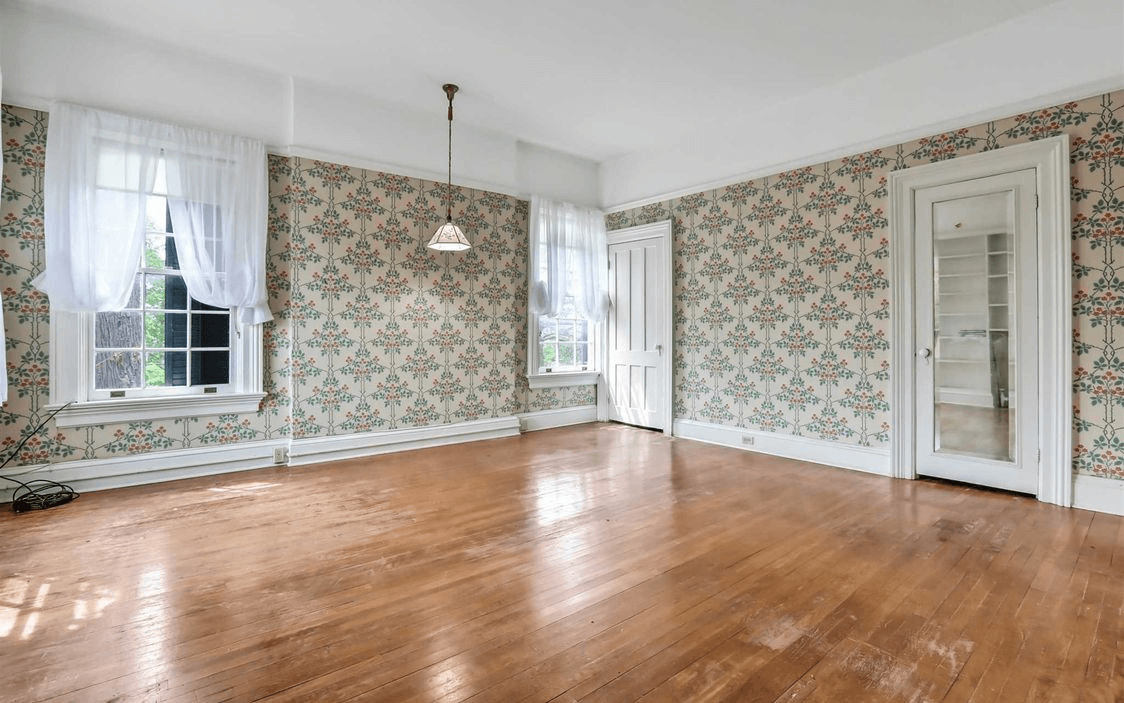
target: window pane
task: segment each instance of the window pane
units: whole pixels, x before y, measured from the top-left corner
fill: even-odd
[[[539,339],[540,343],[545,343],[555,341],[555,333],[556,325],[554,319],[546,316],[539,317]]]
[[[546,344],[541,346],[541,365],[545,368],[553,366],[556,361],[557,355],[557,345],[553,344]]]
[[[187,384],[186,362],[188,353],[184,351],[174,351],[172,352],[151,352],[146,354],[145,375],[146,386],[151,387],[182,386]]]
[[[166,268],[176,270],[180,269],[178,262],[178,257],[176,249],[174,237],[168,236],[166,238],[165,251],[165,264]]]
[[[100,312],[95,315],[95,348],[138,348],[142,347],[141,312]]]
[[[187,348],[187,313],[147,313],[145,317],[145,334],[146,346],[152,348],[168,347],[173,348]]]
[[[564,371],[579,370],[590,365],[590,347],[591,323],[587,320],[575,317],[561,316],[557,317],[539,316],[539,338],[541,354],[540,372],[548,367],[553,371]]]
[[[172,275],[166,277],[165,290],[165,298],[166,308],[172,310],[186,310],[188,306],[188,295],[185,282],[181,276]]]
[[[142,387],[143,376],[140,351],[111,351],[109,352],[96,352],[95,357],[95,388],[111,390]]]
[[[174,237],[170,234],[150,233],[146,236],[145,245],[145,266],[149,268],[160,269],[164,268],[178,270],[179,268]]]
[[[192,347],[229,347],[230,329],[229,314],[224,313],[216,314],[192,314]]]
[[[167,308],[167,281],[168,277],[160,274],[145,274],[145,304],[146,308],[159,310]]]
[[[146,207],[146,227],[149,232],[165,232],[170,230],[167,212],[167,201],[164,196],[150,195],[147,200]]]
[[[193,385],[209,385],[229,383],[229,351],[206,351],[192,353],[191,381]]]
[[[155,234],[150,232],[145,239],[144,262],[144,267],[151,269],[162,269],[167,267],[167,256],[168,236],[163,234]]]
[[[574,349],[573,345],[568,344],[559,345],[558,353],[559,357],[558,361],[560,366],[572,366],[574,362]]]

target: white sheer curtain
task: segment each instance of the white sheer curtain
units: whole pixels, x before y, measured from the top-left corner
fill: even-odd
[[[127,305],[144,246],[146,201],[154,186],[158,166],[163,159],[167,175],[167,197],[181,270],[190,296],[209,305],[231,308],[237,322],[251,325],[271,319],[265,290],[267,183],[265,148],[260,141],[190,129],[58,102],[52,108],[49,121],[45,186],[46,270],[32,283],[49,294],[51,306],[65,310],[91,312],[120,310]]]
[[[92,312],[124,309],[131,293],[145,237],[145,207],[147,194],[152,190],[161,147],[158,125],[152,122],[62,103],[52,106],[49,122],[44,184],[46,268],[32,283],[48,294],[51,306],[62,310]]]
[[[608,307],[607,284],[607,248],[604,214],[598,210],[549,200],[535,196],[531,199],[530,226],[530,255],[531,305],[534,313],[558,316],[567,296],[571,296],[576,310],[587,319],[597,322],[604,318]]]
[[[175,148],[166,151],[166,161],[169,208],[180,268],[190,295],[204,304],[229,308],[240,324],[257,324],[273,319],[268,307],[265,284],[267,200],[268,193],[265,149],[261,141],[185,128],[175,128]]]

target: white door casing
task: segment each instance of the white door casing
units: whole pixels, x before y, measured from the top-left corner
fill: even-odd
[[[607,400],[608,419],[663,430],[666,435],[672,433],[672,327],[671,222],[666,221],[608,232],[610,305],[606,333],[606,365],[601,389]]]
[[[1033,494],[1038,490],[1038,428],[1036,170],[1019,171],[914,190],[915,220],[915,303],[916,473]]]
[[[1069,151],[1067,134],[1047,139],[902,170],[891,173],[891,358],[891,443],[893,476],[903,478],[917,477],[917,396],[916,377],[917,329],[915,228],[917,223],[916,192],[926,188],[1033,168],[1037,195],[1037,304],[1038,416],[1036,458],[1040,455],[1036,494],[1039,500],[1066,506],[1072,505],[1072,330]]]

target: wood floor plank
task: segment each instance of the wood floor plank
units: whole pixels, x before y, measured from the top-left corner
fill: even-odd
[[[53,511],[0,517],[0,657],[6,668],[0,701],[163,701],[349,701],[621,703],[627,701],[978,701],[1118,701],[1124,699],[1124,518],[1045,505],[1027,498],[944,483],[897,481],[678,439],[619,425],[593,424],[489,441],[303,467],[285,467],[90,494]]]

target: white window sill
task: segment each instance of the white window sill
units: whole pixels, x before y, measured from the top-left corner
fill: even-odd
[[[198,395],[116,399],[79,402],[71,405],[57,415],[55,421],[58,427],[67,428],[147,420],[168,419],[206,415],[257,412],[265,393],[237,393],[221,395]],[[56,404],[46,409],[52,410],[60,406]]]
[[[599,371],[566,372],[531,374],[526,375],[531,389],[592,385],[596,383],[599,376]]]

